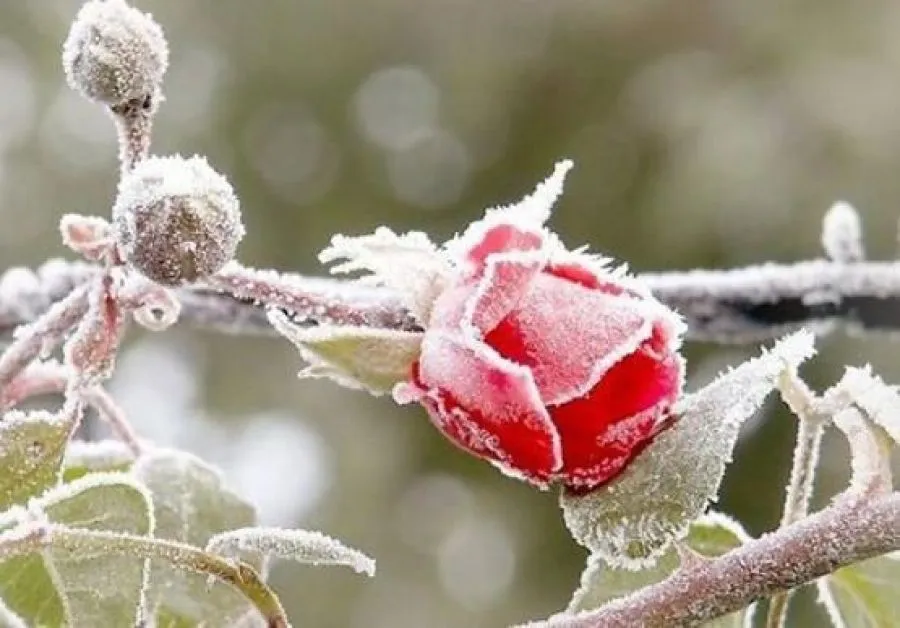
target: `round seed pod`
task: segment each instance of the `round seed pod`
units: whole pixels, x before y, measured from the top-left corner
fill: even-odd
[[[162,30],[152,17],[130,6],[123,0],[90,0],[83,5],[72,24],[62,52],[62,62],[68,84],[89,99],[113,106],[129,102],[150,102],[156,100],[168,62],[168,47]]]
[[[122,256],[131,266],[146,277],[162,285],[175,286],[200,280],[215,273],[234,257],[237,247],[245,232],[241,220],[239,202],[227,180],[211,168],[204,158],[196,156],[188,159],[178,156],[166,157],[152,157],[140,162],[122,178],[113,210],[113,231]]]

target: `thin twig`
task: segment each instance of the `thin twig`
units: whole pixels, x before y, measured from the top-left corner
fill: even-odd
[[[33,324],[19,329],[11,344],[0,354],[0,392],[4,389],[15,377],[43,352],[49,352],[62,340],[63,336],[77,324],[88,310],[88,284],[84,284],[72,290],[69,294],[46,310]]]
[[[0,395],[0,411],[5,411],[13,408],[28,399],[45,394],[63,394],[71,384],[71,370],[57,362],[37,362],[32,364],[15,378]],[[105,389],[100,386],[95,386],[84,391],[83,398],[86,404],[95,409],[101,418],[107,423],[122,442],[136,455],[140,455],[142,447],[138,436],[127,420],[123,411]]]
[[[786,527],[802,519],[807,516],[814,485],[815,475],[824,428],[828,415],[818,410],[822,403],[793,369],[783,373],[779,388],[783,399],[798,419],[797,437],[793,457],[789,483],[786,490],[785,501],[780,527]],[[791,595],[791,591],[786,591],[773,596],[770,602],[767,618],[767,628],[780,628],[785,625]]]
[[[680,312],[688,322],[690,340],[723,343],[756,343],[775,338],[805,326],[821,334],[842,326],[861,331],[900,331],[900,262],[863,262],[852,264],[818,260],[787,265],[771,264],[728,270],[681,271],[639,274],[658,298]],[[221,274],[216,286],[198,285],[183,287],[176,292],[183,305],[180,320],[198,327],[224,333],[247,335],[275,335],[264,313],[264,306],[278,307],[302,316],[301,324],[320,323],[315,297],[327,296],[331,304],[354,304],[362,309],[349,319],[380,327],[411,329],[417,324],[409,313],[399,305],[396,295],[384,289],[361,287],[344,280],[244,269],[258,279],[265,278],[279,289],[268,293],[240,284],[235,274]],[[30,309],[15,306],[20,296],[13,290],[0,290],[0,335],[7,334],[18,325],[26,323],[97,271],[82,262],[64,263],[54,259],[46,270],[42,267],[35,275],[43,293],[31,296]],[[304,291],[314,300],[298,303],[296,290]],[[342,320],[331,310],[320,322]]]
[[[692,626],[744,608],[754,601],[805,584],[845,566],[900,549],[900,492],[879,495],[859,496],[840,499],[831,506],[787,527],[752,541],[716,559],[678,571],[664,581],[644,588],[595,610],[572,616],[560,616],[527,625],[534,628],[628,628],[639,625],[645,628]]]

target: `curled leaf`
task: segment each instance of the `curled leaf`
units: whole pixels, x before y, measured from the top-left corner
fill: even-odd
[[[802,330],[778,342],[772,349],[726,373],[709,385],[679,401],[673,411],[679,419],[672,427],[662,433],[616,480],[585,495],[564,493],[561,500],[565,521],[574,538],[612,566],[636,569],[652,564],[677,537],[684,534],[690,522],[698,518],[715,498],[743,422],[758,410],[784,370],[795,368],[813,353],[813,335]]]
[[[227,556],[250,553],[293,560],[316,565],[346,565],[358,572],[373,577],[375,570],[375,561],[361,552],[348,547],[339,541],[316,531],[294,530],[256,527],[229,531],[216,535],[209,540],[205,550]]]
[[[895,386],[888,385],[879,376],[872,374],[871,367],[867,366],[863,368],[848,367],[843,377],[833,390],[837,393],[847,395],[854,404],[865,412],[868,418],[885,430],[896,443],[900,443],[900,396]]]
[[[419,356],[422,334],[418,333],[368,327],[326,326],[303,327],[293,324],[285,314],[273,309],[269,314],[269,319],[277,331],[294,343],[309,366],[300,372],[300,377],[325,377],[330,378],[347,387],[364,389],[377,395],[389,392],[395,384],[409,379],[413,363]]]
[[[850,493],[863,493],[873,490],[889,490],[892,484],[888,438],[880,427],[865,417],[854,406],[837,413],[833,418],[835,425],[841,430],[848,441],[851,457],[851,483],[849,489]]]

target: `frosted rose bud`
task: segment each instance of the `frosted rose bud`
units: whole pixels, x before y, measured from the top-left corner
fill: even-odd
[[[162,30],[152,17],[128,5],[122,0],[90,0],[83,5],[73,23],[63,47],[62,60],[65,73],[70,86],[91,99],[109,105],[119,105],[129,101],[144,102],[156,95],[161,85],[168,61],[168,48]]]
[[[407,377],[392,389],[398,403],[421,402],[437,428],[460,448],[494,463],[504,471],[542,487],[556,481],[577,492],[593,489],[615,477],[675,419],[670,410],[682,390],[684,366],[679,352],[684,325],[680,317],[654,298],[644,286],[602,258],[567,249],[544,226],[571,162],[561,162],[552,176],[519,204],[491,210],[460,237],[437,250],[421,233],[397,236],[385,229],[361,238],[336,237],[322,256],[325,261],[345,259],[334,271],[370,269],[378,282],[398,292],[423,325],[420,353],[410,360]]]
[[[126,261],[143,275],[159,284],[173,286],[198,280],[215,273],[234,257],[238,245],[244,234],[238,200],[227,180],[212,169],[203,157],[188,158],[174,157],[153,157],[140,162],[122,177],[113,211],[113,228],[116,241]]]

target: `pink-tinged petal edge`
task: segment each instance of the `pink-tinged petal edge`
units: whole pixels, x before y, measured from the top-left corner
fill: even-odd
[[[513,252],[492,254],[487,261],[483,276],[477,283],[473,293],[469,296],[464,309],[461,323],[472,331],[476,330],[479,337],[491,331],[516,308],[531,290],[533,281],[540,273],[546,262],[546,256],[540,250],[527,252]]]
[[[424,405],[436,427],[461,448],[511,469],[539,485],[544,485],[562,463],[562,450],[558,433],[541,401],[529,370],[505,360],[479,341],[461,335],[434,331],[427,334],[423,343],[420,362],[411,382],[395,386],[394,397],[400,403],[418,401]]]

